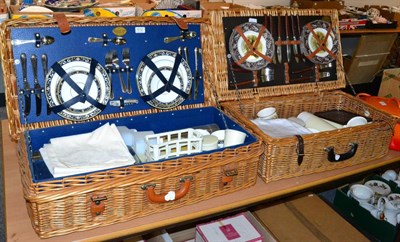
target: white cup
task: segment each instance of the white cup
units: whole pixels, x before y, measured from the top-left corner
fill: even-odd
[[[393,181],[397,180],[398,175],[397,175],[396,171],[392,170],[387,170],[380,176],[383,178],[388,181]]]
[[[227,147],[236,145],[243,144],[246,138],[246,133],[237,130],[231,129],[226,129],[225,132],[224,143],[224,147]]]
[[[396,193],[392,193],[388,195],[387,196],[388,199],[395,207],[400,208],[400,194]]]
[[[209,151],[211,150],[218,149],[218,138],[216,136],[212,135],[205,135],[203,136],[202,137],[202,151]]]
[[[374,199],[374,193],[372,189],[365,185],[359,184],[355,184],[350,187],[348,192],[347,195],[357,200],[360,204],[367,203],[373,203]]]
[[[266,108],[265,108],[261,110],[257,113],[257,117],[261,119],[277,119],[278,117],[276,110],[276,108],[272,107],[268,107]]]
[[[324,131],[328,131],[335,130],[336,128],[327,122],[311,113],[307,112],[301,112],[297,117],[305,122],[306,126],[305,127],[310,129],[313,130]]]
[[[345,126],[346,127],[353,127],[361,125],[364,125],[368,123],[367,119],[364,117],[360,116],[356,116],[349,120]]]

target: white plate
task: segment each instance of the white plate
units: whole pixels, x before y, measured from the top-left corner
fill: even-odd
[[[62,104],[78,96],[78,94],[65,79],[56,72],[54,64],[46,76],[45,85],[45,96],[51,108]],[[93,59],[83,56],[71,56],[57,62],[55,65],[59,65],[71,79],[79,88],[83,89],[90,72],[90,67]],[[105,69],[98,63],[96,64],[94,78],[87,95],[101,105],[106,105],[109,100],[110,92],[111,90],[109,77]],[[78,101],[69,107],[57,113],[57,114],[66,119],[76,121],[81,121],[89,119],[99,114],[102,110],[86,100],[82,102]]]
[[[274,52],[274,41],[272,35],[265,27],[262,33],[259,32],[262,30],[262,24],[248,22],[240,25],[233,29],[229,41],[229,50],[231,54],[234,61],[237,62],[244,58],[250,50],[250,48],[243,37],[235,28],[240,28],[243,34],[248,41],[253,45],[261,33],[261,35],[259,43],[256,47],[257,51],[270,59],[272,59]],[[259,70],[266,67],[270,62],[257,54],[256,52],[249,56],[242,62],[237,64],[245,69],[250,70]]]
[[[303,28],[300,37],[300,49],[302,54],[306,56],[310,56],[308,59],[312,62],[318,64],[326,64],[331,62],[335,60],[335,56],[338,50],[338,41],[335,30],[332,28],[328,34],[329,29],[331,28],[331,24],[325,21],[321,20],[315,20],[303,26]],[[320,44],[316,38],[312,31],[317,35],[319,39],[323,41],[327,37],[325,43],[324,41],[325,48],[323,48],[315,54],[314,53],[320,46]],[[331,53],[334,55],[332,57]],[[313,55],[312,57],[309,55]]]
[[[391,189],[387,183],[377,180],[370,180],[366,182],[365,182],[364,186],[365,185],[369,187],[377,194],[381,196],[386,196],[391,193]]]
[[[151,95],[158,89],[163,87],[165,85],[150,67],[149,67],[142,61],[138,67],[136,76],[138,89],[141,96]],[[167,50],[158,50],[146,55],[155,65],[166,79],[168,81],[172,72],[177,53]],[[166,91],[151,100],[147,101],[147,103],[156,108],[163,109],[168,109],[173,108],[181,104],[186,99],[172,90],[168,92]],[[187,94],[189,94],[192,84],[192,74],[188,64],[182,57],[181,63],[179,64],[177,73],[173,82],[173,86]]]

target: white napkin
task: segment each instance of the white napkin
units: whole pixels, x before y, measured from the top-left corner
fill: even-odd
[[[262,119],[253,119],[255,120],[250,120],[255,124],[265,133],[274,138],[278,138],[289,137],[296,135],[309,134],[313,133],[310,130],[294,122],[287,119],[270,119],[266,120]]]
[[[50,140],[50,144],[45,144],[40,150],[40,151],[45,163],[54,177],[66,176],[81,173],[91,172],[98,170],[113,168],[122,166],[135,164],[135,161],[125,144],[116,126],[108,123],[91,132],[77,135],[54,138]]]

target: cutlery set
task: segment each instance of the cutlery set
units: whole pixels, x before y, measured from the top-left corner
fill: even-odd
[[[199,83],[202,78],[202,77],[199,70],[199,64],[201,52],[201,48],[195,47],[193,51],[194,53],[194,65],[195,71],[194,69],[193,83],[192,87],[189,93],[188,99],[191,100],[191,99],[195,100],[198,98],[199,88]],[[181,55],[188,64],[189,66],[190,64],[189,59],[190,59],[188,47],[183,47],[179,46],[178,49],[177,54]]]
[[[33,76],[33,84],[32,88],[28,79],[28,62],[26,53],[21,53],[20,58],[21,65],[22,71],[22,78],[23,86],[20,90],[20,94],[22,94],[24,98],[24,115],[27,116],[31,113],[31,96],[35,96],[35,103],[36,113],[35,111],[36,116],[40,116],[42,111],[42,95],[44,92],[44,88],[40,85],[38,75],[38,59],[36,55],[32,54],[30,58]],[[41,56],[41,60],[44,73],[47,73],[47,56],[48,55],[44,54]],[[48,106],[46,113],[50,115],[50,109]]]
[[[133,67],[130,66],[131,59],[130,54],[130,49],[125,47],[122,51],[122,58],[120,59],[116,50],[111,50],[106,53],[105,58],[105,67],[108,72],[111,84],[111,89],[110,98],[111,100],[115,98],[115,94],[113,82],[113,75],[117,73],[120,84],[122,93],[132,94],[132,89],[131,78],[130,76],[133,71]],[[124,79],[123,73],[126,73],[126,83]],[[119,64],[121,59],[122,65]]]

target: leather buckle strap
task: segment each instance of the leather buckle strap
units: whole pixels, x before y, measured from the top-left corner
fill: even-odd
[[[298,163],[299,167],[302,164],[304,156],[304,142],[303,138],[299,135],[295,135],[295,137],[296,137],[298,141],[297,146]]]
[[[71,31],[69,23],[64,13],[53,13],[53,18],[56,20],[61,33],[63,34],[67,34]]]

